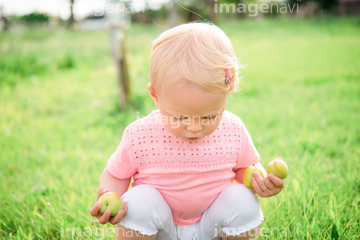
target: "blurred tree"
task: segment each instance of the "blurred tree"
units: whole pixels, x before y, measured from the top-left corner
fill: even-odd
[[[167,3],[162,5],[162,7],[157,9],[153,9],[148,2],[145,2],[146,6],[145,11],[141,12],[137,12],[133,14],[132,18],[134,22],[147,23],[151,23],[164,20],[168,22],[170,26],[174,26],[178,24],[183,21],[187,22],[191,21],[202,20],[208,20],[216,24],[217,22],[217,14],[214,9],[215,5],[215,0],[171,0]]]
[[[119,94],[119,105],[121,109],[126,107],[130,100],[130,82],[128,65],[127,60],[127,48],[125,42],[126,29],[130,26],[131,22],[131,18],[129,12],[125,9],[129,9],[131,5],[131,1],[125,0],[108,0],[107,4],[109,4],[108,8],[106,8],[107,23],[106,24],[111,40],[111,46],[113,58],[117,73],[118,80]]]
[[[159,20],[166,20],[168,17],[169,11],[165,5],[162,5],[162,7],[158,9],[151,9],[148,3],[146,3],[145,11],[142,12],[142,11],[134,13],[132,16],[133,23],[134,22],[138,22],[144,24],[157,22]]]
[[[212,23],[217,24],[217,15],[214,8],[215,6],[215,0],[205,0],[206,4],[207,8],[208,6],[209,12],[209,18]]]
[[[19,18],[19,20],[23,22],[32,24],[33,23],[47,23],[49,21],[49,17],[48,15],[44,13],[39,13],[35,12],[33,13],[29,13],[31,14],[24,15]]]
[[[221,1],[217,1],[221,4],[221,3],[230,4],[235,4],[235,6],[239,6],[240,3],[244,3],[247,4],[251,2],[253,2],[256,0],[219,0]],[[241,18],[246,16],[247,15],[242,13],[238,13],[234,15],[238,18]],[[219,11],[218,9],[217,11]]]
[[[319,8],[320,8],[324,10],[331,10],[336,6],[338,5],[338,0],[300,0],[302,1],[296,0],[289,0],[287,1],[291,4],[297,4],[301,5],[305,4],[309,2],[314,2],[318,4]]]
[[[178,25],[179,20],[178,11],[178,5],[176,1],[177,0],[171,0],[169,6],[168,18],[169,24],[172,28],[173,27],[177,25]]]
[[[4,16],[3,10],[3,6],[0,6],[0,32],[4,30],[7,30],[8,28],[8,24],[7,17]]]
[[[75,22],[73,8],[74,4],[74,0],[70,0],[70,16],[68,22],[68,27],[71,28],[73,27],[71,26],[73,26]]]
[[[215,2],[214,0],[183,0],[182,1],[178,1],[183,7],[183,11],[182,9],[180,13],[184,16],[187,22],[194,21],[202,19],[207,19],[215,24],[217,23],[217,15],[214,10],[214,6]]]

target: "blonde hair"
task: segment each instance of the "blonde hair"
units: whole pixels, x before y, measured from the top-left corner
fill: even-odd
[[[175,27],[164,32],[154,41],[150,62],[150,67],[149,72],[151,84],[158,93],[163,86],[182,80],[186,80],[205,91],[214,92],[229,92],[237,90],[238,80],[238,73],[240,65],[237,60],[230,40],[220,28],[212,24],[204,23],[189,23]],[[225,83],[225,69],[228,69],[232,77],[230,85]]]

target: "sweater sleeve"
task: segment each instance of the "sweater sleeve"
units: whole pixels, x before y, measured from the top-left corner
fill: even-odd
[[[241,121],[240,125],[242,125],[240,129],[241,133],[241,151],[237,160],[236,166],[232,169],[235,171],[241,168],[246,168],[259,162],[260,160],[260,156],[256,148],[255,147],[251,137],[243,122]]]
[[[131,148],[131,144],[127,134],[128,128],[126,128],[123,134],[123,136],[119,145],[116,150],[110,157],[108,160],[107,165],[106,167],[110,174],[119,179],[126,179],[130,178],[136,173],[138,169],[136,164],[133,158]]]

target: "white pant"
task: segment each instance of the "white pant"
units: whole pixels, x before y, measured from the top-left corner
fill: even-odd
[[[128,209],[127,214],[119,224],[126,228],[134,230],[148,236],[157,234],[157,240],[216,240],[221,238],[223,232],[230,236],[235,236],[248,231],[259,226],[263,220],[263,214],[256,196],[247,188],[243,185],[239,184],[231,184],[222,191],[210,207],[204,213],[202,217],[198,222],[184,226],[175,225],[172,216],[171,210],[159,192],[155,188],[145,185],[140,185],[132,188],[122,196],[123,201],[127,203]]]

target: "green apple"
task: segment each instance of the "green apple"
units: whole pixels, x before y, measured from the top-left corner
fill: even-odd
[[[118,194],[114,192],[108,192],[104,194],[99,198],[98,202],[101,203],[101,207],[99,211],[102,214],[104,214],[105,210],[109,210],[111,211],[111,215],[112,217],[116,215],[119,211],[119,210],[123,209],[123,202]]]
[[[287,176],[288,172],[288,168],[286,164],[281,158],[278,158],[270,162],[267,166],[266,170],[268,174],[271,173],[272,173],[278,177],[282,179],[285,179]]]
[[[243,177],[243,181],[246,187],[253,189],[252,183],[253,173],[255,171],[257,171],[263,179],[264,177],[264,173],[261,169],[254,166],[249,166],[244,172]]]

